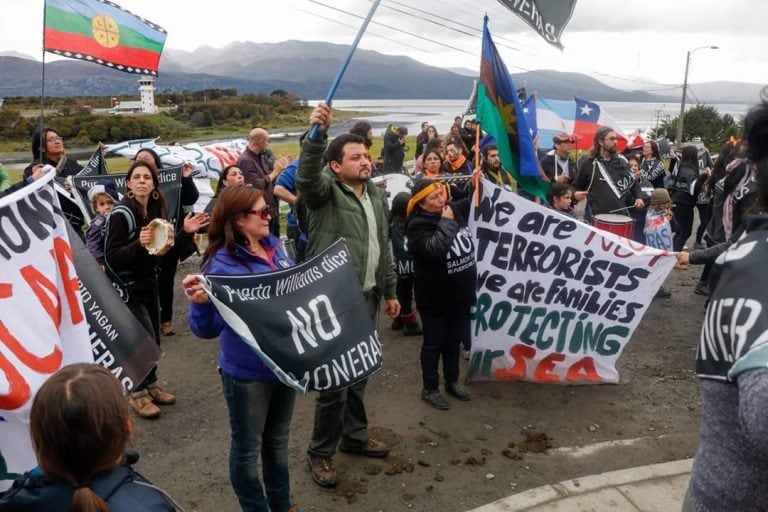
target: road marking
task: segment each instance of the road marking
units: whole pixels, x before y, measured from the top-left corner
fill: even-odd
[[[548,450],[547,454],[554,454],[565,455],[576,458],[592,455],[600,451],[616,447],[625,447],[632,446],[640,442],[648,440],[660,440],[669,436],[665,434],[657,436],[649,436],[630,439],[601,442],[583,446],[561,447]]]

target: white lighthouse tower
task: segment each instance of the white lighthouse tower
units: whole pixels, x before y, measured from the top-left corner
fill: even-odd
[[[157,113],[158,110],[155,104],[155,94],[156,88],[153,77],[149,76],[142,76],[138,81],[139,85],[141,113],[152,114]]]

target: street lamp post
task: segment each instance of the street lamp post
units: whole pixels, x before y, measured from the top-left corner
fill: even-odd
[[[680,113],[678,121],[676,138],[674,142],[678,145],[682,143],[683,127],[683,123],[685,110],[688,74],[691,54],[702,49],[711,49],[716,50],[719,46],[701,46],[687,52],[684,80],[682,91],[682,95]]]

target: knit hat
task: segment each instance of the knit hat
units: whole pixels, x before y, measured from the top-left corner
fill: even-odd
[[[103,178],[98,181],[94,186],[89,189],[87,194],[88,200],[92,202],[94,197],[99,194],[105,193],[111,196],[114,201],[117,202],[120,200],[115,183],[112,179]]]
[[[435,190],[443,188],[442,184],[432,179],[426,178],[421,178],[414,183],[411,190],[411,197],[408,203],[407,210],[407,214],[408,216],[412,215],[416,208],[417,204]]]
[[[663,188],[657,188],[653,190],[650,202],[651,206],[656,206],[669,203],[671,202],[670,196],[667,190]]]

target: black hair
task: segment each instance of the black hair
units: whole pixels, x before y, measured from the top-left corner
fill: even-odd
[[[39,129],[34,132],[32,138],[32,152],[34,161],[44,163],[42,159],[41,149],[45,150],[45,142],[44,137],[47,138],[47,134],[50,132],[56,133],[55,134],[60,137],[61,136],[59,132],[55,129],[50,127],[46,127],[42,129],[42,133]]]
[[[328,146],[325,155],[326,155],[326,159],[329,163],[334,162],[341,163],[344,155],[344,147],[348,144],[353,143],[365,145],[365,140],[358,135],[350,133],[342,134],[332,140]]]
[[[692,166],[697,170],[699,166],[698,159],[698,150],[694,145],[690,145],[683,148],[680,161],[681,165],[686,163]]]
[[[369,150],[373,143],[369,136],[372,129],[372,127],[369,122],[365,121],[357,121],[352,127],[349,131],[350,134],[354,134],[359,136],[364,139],[364,143]]]
[[[135,160],[139,153],[144,152],[149,153],[152,157],[154,161],[156,169],[158,170],[162,169],[162,163],[160,158],[158,154],[153,149],[149,148],[142,148],[138,150],[134,159]]]
[[[569,184],[560,182],[554,182],[551,186],[547,194],[547,200],[550,205],[553,205],[555,199],[561,197],[573,189],[571,187]]]
[[[746,141],[746,155],[756,166],[756,175],[758,186],[759,197],[763,207],[768,207],[768,99],[764,99],[759,105],[751,109],[744,119],[744,138]],[[765,98],[766,87],[761,94]]]
[[[392,199],[389,217],[389,222],[392,223],[397,220],[405,220],[407,216],[407,206],[412,194],[405,192],[400,192]]]

